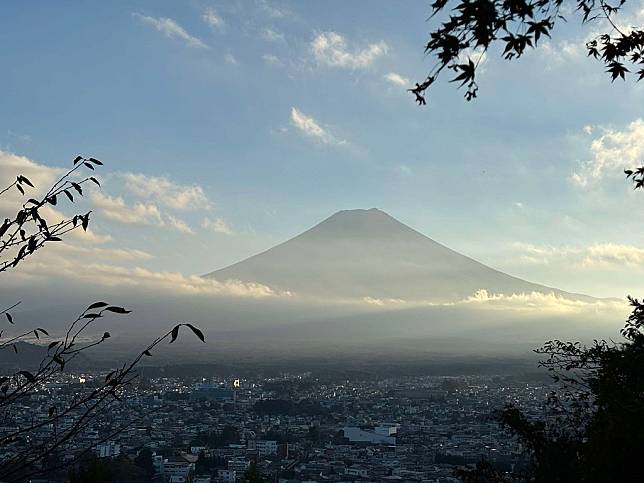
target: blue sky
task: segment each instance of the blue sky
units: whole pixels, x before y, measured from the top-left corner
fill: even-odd
[[[431,64],[422,51],[428,28],[428,2],[338,2],[200,1],[22,2],[7,0],[0,7],[2,115],[0,119],[0,147],[6,159],[15,154],[50,168],[65,166],[78,152],[104,160],[103,190],[87,200],[96,213],[93,230],[104,238],[99,248],[139,250],[148,256],[109,262],[148,270],[200,274],[225,266],[291,237],[340,209],[377,207],[448,246],[517,276],[574,291],[614,296],[643,290],[644,234],[636,215],[644,199],[631,191],[619,173],[644,157],[643,84],[610,82],[601,65],[587,59],[582,46],[591,29],[581,29],[574,18],[538,50],[518,62],[508,63],[490,51],[480,73],[480,98],[468,104],[454,87],[443,82],[431,93],[428,106],[420,109],[405,90],[410,81],[421,80]],[[644,10],[624,12],[625,22],[644,21]]]

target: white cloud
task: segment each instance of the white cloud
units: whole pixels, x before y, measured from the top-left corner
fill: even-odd
[[[302,133],[323,143],[328,144],[335,144],[337,145],[346,144],[346,141],[337,140],[333,135],[323,128],[320,125],[314,118],[306,115],[294,107],[291,108],[291,124],[295,127]]]
[[[150,203],[137,202],[129,205],[122,197],[113,197],[99,192],[92,195],[91,200],[94,206],[99,210],[98,215],[119,223],[137,225],[147,225],[173,229],[180,232],[188,234],[194,234],[193,230],[183,221],[172,215],[163,214],[156,204]]]
[[[272,54],[264,54],[262,58],[266,64],[273,65],[280,65],[281,63],[280,59],[276,56]]]
[[[165,177],[153,176],[131,173],[124,173],[120,175],[125,181],[125,187],[129,192],[142,198],[148,199],[167,207],[177,210],[203,210],[210,209],[212,206],[202,187],[198,185],[181,185]]]
[[[631,267],[640,266],[644,269],[644,249],[630,245],[610,243],[596,243],[586,246],[558,246],[538,245],[517,242],[512,245],[513,249],[521,254],[518,261],[529,264],[552,265],[559,267],[565,266],[580,269],[604,268],[611,266],[627,266]]]
[[[591,158],[581,163],[578,171],[572,175],[572,181],[580,186],[589,186],[599,181],[608,174],[612,174],[616,176],[622,176],[622,169],[638,167],[644,164],[644,120],[640,118],[632,122],[623,130],[601,127],[595,128],[602,133],[591,141],[590,148]]]
[[[199,39],[191,35],[173,19],[164,17],[154,17],[142,15],[143,14],[134,13],[133,15],[142,22],[153,27],[168,38],[182,40],[187,46],[198,48],[208,48],[208,46]]]
[[[405,176],[409,176],[413,174],[413,171],[411,167],[407,165],[401,164],[396,167],[398,173]]]
[[[172,227],[176,230],[183,233],[188,234],[194,234],[194,232],[188,224],[182,220],[174,216],[170,215],[166,215],[166,224]]]
[[[595,299],[579,300],[558,295],[553,292],[547,293],[536,292],[503,294],[493,293],[485,289],[479,289],[471,295],[459,301],[440,303],[429,301],[408,301],[400,299],[386,299],[370,297],[364,297],[359,301],[377,309],[391,310],[418,307],[475,307],[480,309],[540,314],[547,312],[553,314],[573,314],[606,312],[613,314],[629,309],[625,301],[617,300]]]
[[[224,21],[217,13],[213,8],[207,8],[204,12],[202,16],[203,21],[211,28],[218,31],[222,30],[225,24]]]
[[[228,53],[224,55],[224,61],[232,65],[238,65],[238,62],[234,55],[230,53]]]
[[[389,83],[402,87],[410,85],[410,80],[394,72],[390,72],[383,76]]]
[[[106,248],[93,246],[81,245],[74,243],[58,243],[56,244],[50,244],[48,250],[48,255],[71,257],[77,259],[82,258],[86,261],[91,259],[94,263],[98,260],[112,261],[117,260],[129,261],[138,260],[151,260],[154,256],[142,250],[127,248]]]
[[[270,3],[266,0],[259,0],[259,5],[270,18],[280,19],[293,16],[291,12],[285,8],[277,7]]]
[[[124,267],[98,261],[88,262],[87,257],[59,256],[51,252],[43,258],[38,251],[34,256],[27,260],[17,268],[11,280],[15,285],[36,279],[50,280],[53,276],[90,285],[124,287],[136,287],[145,290],[163,291],[169,294],[200,295],[211,295],[258,298],[277,297],[290,297],[291,293],[274,290],[269,286],[257,283],[248,283],[232,280],[222,281],[196,276],[188,276],[174,272],[159,272],[140,267]]]
[[[635,266],[644,264],[644,249],[628,245],[615,244],[609,243],[591,245],[588,249],[588,255],[586,259],[592,264],[618,264]]]
[[[271,42],[284,41],[285,39],[284,34],[278,31],[274,30],[270,28],[265,28],[261,33],[262,38],[267,41]]]
[[[464,305],[473,304],[483,308],[487,308],[495,310],[511,310],[523,312],[574,314],[590,312],[606,311],[612,313],[627,310],[628,306],[625,301],[600,299],[590,300],[577,300],[561,296],[554,293],[547,293],[535,292],[527,293],[497,294],[491,293],[484,289],[480,289],[471,296],[455,304]]]
[[[586,54],[585,44],[588,39],[573,42],[567,41],[556,42],[547,40],[539,44],[541,46],[537,50],[543,59],[546,65],[546,69],[550,70],[556,66],[561,65],[565,65],[569,62],[579,60],[584,58]]]
[[[211,230],[217,233],[232,235],[233,231],[223,218],[219,218],[211,219],[207,217],[203,219],[201,226],[205,229]]]
[[[291,110],[291,120],[294,126],[296,127],[306,134],[315,137],[319,138],[323,138],[328,135],[324,129],[316,122],[316,120],[303,114],[303,113],[293,107]]]
[[[402,299],[389,298],[385,299],[370,297],[363,297],[363,301],[368,304],[382,307],[386,306],[406,304],[406,301]]]
[[[163,225],[163,220],[160,211],[156,205],[152,204],[136,203],[132,205],[128,205],[122,197],[114,197],[100,193],[94,193],[91,198],[94,206],[100,210],[100,216],[103,216],[111,220],[126,224]]]
[[[362,49],[349,50],[345,38],[341,35],[335,32],[323,32],[316,36],[311,43],[311,50],[316,61],[320,64],[332,67],[351,68],[355,69],[369,67],[378,58],[386,54],[388,50],[387,44],[383,41],[370,44]]]

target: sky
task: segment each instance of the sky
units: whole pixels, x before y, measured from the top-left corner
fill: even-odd
[[[0,174],[9,181],[16,172],[32,173],[42,188],[79,154],[96,157],[106,164],[98,173],[103,188],[86,193],[84,205],[94,211],[90,234],[79,235],[51,261],[33,260],[24,275],[45,281],[54,269],[72,280],[113,285],[130,276],[165,286],[186,285],[186,290],[200,290],[199,276],[253,255],[302,232],[340,209],[377,207],[442,244],[513,275],[573,292],[615,297],[644,294],[644,232],[639,221],[644,193],[632,192],[621,171],[644,162],[644,83],[611,82],[601,65],[586,57],[583,45],[595,27],[581,27],[576,17],[518,62],[506,62],[495,50],[486,54],[479,76],[479,98],[468,103],[454,86],[443,81],[430,93],[427,106],[419,108],[405,88],[423,79],[433,63],[422,52],[430,28],[428,3],[423,1],[327,1],[323,2],[178,0],[66,2],[4,0],[0,6],[0,95]],[[642,5],[635,4],[623,14],[623,23],[644,23]],[[245,285],[215,288],[235,293],[261,294],[263,288]],[[82,273],[91,262],[95,275]]]

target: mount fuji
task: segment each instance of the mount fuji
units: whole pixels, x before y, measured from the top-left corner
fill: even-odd
[[[412,229],[379,209],[373,208],[340,211],[299,235],[264,252],[204,276],[222,281],[235,280],[250,283],[259,283],[281,291],[324,299],[341,300],[362,299],[416,301],[447,303],[461,300],[483,289],[491,294],[513,294],[530,293],[553,294],[559,297],[587,300],[591,297],[566,292],[520,279],[489,267],[457,252]]]

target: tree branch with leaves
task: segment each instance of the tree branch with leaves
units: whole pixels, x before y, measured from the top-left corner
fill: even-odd
[[[429,20],[438,22],[437,27],[433,28],[425,45],[425,53],[435,60],[426,78],[408,90],[414,95],[418,105],[426,105],[427,90],[447,71],[453,71],[453,77],[448,81],[466,89],[465,98],[469,101],[477,97],[479,88],[476,78],[476,73],[481,61],[493,46],[498,45],[502,51],[501,56],[507,60],[519,59],[530,49],[536,49],[543,37],[549,37],[559,22],[567,20],[562,13],[562,7],[571,6],[573,16],[578,16],[582,24],[603,23],[607,31],[595,36],[585,44],[588,56],[602,62],[613,81],[619,78],[625,79],[628,74],[635,75],[638,81],[644,79],[644,31],[641,26],[619,25],[619,15],[629,0],[525,0],[434,0]]]
[[[52,401],[44,414],[32,414],[30,423],[14,426],[10,424],[21,416],[31,397],[59,380],[72,361],[111,338],[109,331],[94,339],[89,332],[106,316],[127,316],[130,310],[102,301],[91,304],[69,324],[64,334],[47,344],[46,353],[35,370],[20,369],[12,373],[0,376],[0,416],[4,429],[0,434],[0,481],[23,481],[73,464],[105,438],[76,450],[76,458],[66,462],[47,466],[46,461],[65,449],[78,445],[79,438],[92,427],[102,421],[109,426],[108,437],[113,438],[140,417],[134,417],[125,421],[103,421],[113,405],[122,402],[128,389],[137,378],[137,368],[143,358],[151,357],[154,350],[163,342],[175,343],[181,327],[186,327],[201,341],[206,342],[201,330],[189,323],[176,324],[168,331],[155,339],[129,361],[107,373],[101,381],[83,387],[67,400]],[[73,167],[60,177],[42,197],[29,199],[22,204],[13,218],[6,218],[0,227],[0,274],[15,268],[38,250],[53,242],[62,242],[65,236],[77,229],[88,230],[90,211],[73,215],[54,222],[46,219],[45,208],[58,205],[60,198],[74,204],[77,196],[84,196],[83,186],[88,182],[100,186],[99,181],[93,176],[81,176],[82,171],[93,171],[104,163],[96,159],[77,156],[73,162]],[[0,350],[12,350],[18,353],[18,342],[39,343],[42,336],[49,337],[49,332],[43,327],[30,328],[4,339],[0,330]],[[27,177],[20,175],[0,192],[0,197],[14,190],[26,197],[26,190],[36,188]],[[10,325],[14,326],[17,322],[11,312],[20,305],[20,301],[0,311]]]

